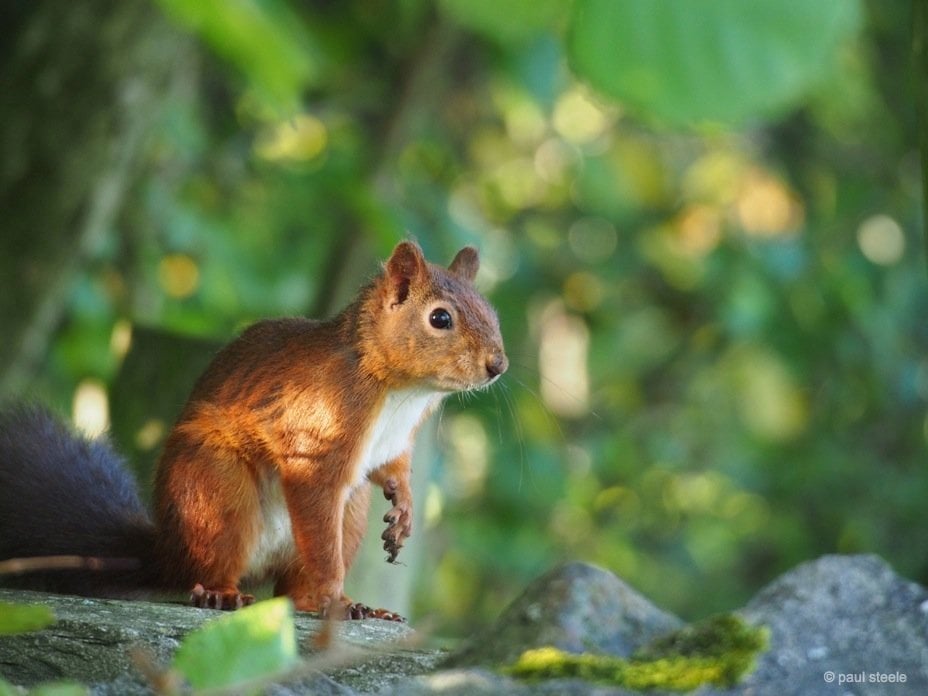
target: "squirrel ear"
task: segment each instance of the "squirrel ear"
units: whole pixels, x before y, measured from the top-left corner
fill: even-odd
[[[449,266],[450,271],[469,282],[473,283],[479,269],[479,254],[476,248],[468,246],[461,249],[457,254]]]
[[[401,304],[408,298],[410,284],[426,271],[426,262],[421,250],[417,244],[411,241],[403,241],[397,245],[386,264],[386,274],[390,285],[392,296],[392,304]]]

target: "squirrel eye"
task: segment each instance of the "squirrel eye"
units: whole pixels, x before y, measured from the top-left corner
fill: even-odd
[[[443,308],[437,308],[432,311],[429,316],[429,323],[433,328],[445,330],[451,328],[452,324],[452,318],[449,312]]]

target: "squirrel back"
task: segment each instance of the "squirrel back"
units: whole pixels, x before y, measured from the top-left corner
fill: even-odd
[[[48,570],[0,577],[0,584],[88,595],[130,596],[150,584],[150,556],[155,534],[153,524],[138,495],[135,482],[119,456],[104,439],[89,440],[74,434],[46,410],[38,406],[9,406],[0,411],[0,559],[63,555],[107,559],[100,570]]]

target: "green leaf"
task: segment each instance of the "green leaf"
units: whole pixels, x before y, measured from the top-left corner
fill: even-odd
[[[226,688],[236,686],[244,689],[250,684],[279,675],[295,665],[298,658],[292,606],[289,599],[282,597],[261,602],[210,622],[186,637],[175,656],[174,666],[195,689]]]
[[[295,16],[284,0],[237,0],[231,3],[220,0],[157,0],[167,15],[193,32],[220,56],[235,66],[244,76],[262,103],[274,112],[291,113],[297,108],[302,90],[319,75],[319,46],[310,36],[305,23]]]
[[[835,50],[858,32],[862,15],[858,0],[704,0],[683,3],[676,0],[577,0],[568,37],[568,49],[572,70],[598,90],[668,124],[678,125],[705,122],[741,123],[750,119],[774,115],[796,104],[810,87],[825,80],[833,66]]]
[[[0,603],[0,636],[22,633],[40,630],[55,622],[55,615],[49,607],[38,605],[24,605],[9,603]]]
[[[441,4],[443,9],[458,23],[482,35],[503,43],[518,41],[531,37],[555,26],[570,4],[564,0],[443,0]]]

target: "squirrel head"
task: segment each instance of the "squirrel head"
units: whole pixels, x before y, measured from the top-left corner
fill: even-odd
[[[495,311],[473,285],[479,266],[478,251],[471,246],[461,249],[447,268],[427,262],[418,245],[410,241],[399,243],[385,263],[383,273],[374,283],[365,305],[368,322],[362,337],[362,349],[368,370],[395,387],[420,387],[449,392],[475,389],[491,384],[509,367]]]

